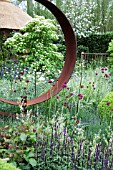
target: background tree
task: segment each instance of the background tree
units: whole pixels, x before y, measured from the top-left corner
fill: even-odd
[[[65,13],[67,17],[70,21],[76,34],[80,36],[83,35],[85,36],[91,34],[89,33],[94,33],[98,32],[101,33],[109,31],[113,31],[113,1],[111,0],[108,1],[106,0],[65,0],[49,0],[53,3]],[[38,15],[53,19],[54,18],[52,14],[43,6],[39,3],[33,0],[12,0],[18,4],[18,5],[23,2],[24,2],[24,6],[20,5],[25,9],[26,9],[27,13],[32,16]]]
[[[59,72],[60,69],[62,69],[63,63],[63,56],[59,51],[58,53],[58,48],[56,44],[56,42],[58,39],[57,28],[55,25],[55,24],[54,20],[46,19],[43,17],[39,17],[39,16],[35,18],[25,26],[25,27],[20,30],[20,33],[14,33],[13,37],[7,39],[7,40],[5,43],[5,47],[10,50],[12,55],[16,55],[18,60],[20,61],[22,66],[28,66],[32,67],[38,71],[40,71],[44,73],[47,76],[55,77],[55,74]]]

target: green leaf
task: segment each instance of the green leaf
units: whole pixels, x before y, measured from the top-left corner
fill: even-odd
[[[35,159],[34,158],[30,158],[29,161],[29,162],[32,166],[33,167],[37,165],[37,163]]]
[[[25,141],[27,137],[28,136],[24,133],[21,133],[20,138],[22,141]]]
[[[28,155],[29,159],[31,157],[34,157],[34,153],[32,152],[31,151]]]

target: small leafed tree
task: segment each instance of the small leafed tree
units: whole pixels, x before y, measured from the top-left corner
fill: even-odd
[[[58,73],[58,72],[63,66],[63,56],[58,50],[57,43],[56,43],[58,39],[57,28],[55,25],[55,21],[49,19],[45,19],[45,18],[41,16],[38,16],[35,18],[30,22],[23,28],[21,29],[19,33],[14,33],[13,37],[7,39],[4,45],[5,45],[6,48],[10,50],[11,54],[11,55],[16,56],[18,61],[20,62],[23,67],[26,66],[30,66],[37,70],[35,71],[40,71],[47,75],[51,76],[52,74],[54,77],[54,73]]]

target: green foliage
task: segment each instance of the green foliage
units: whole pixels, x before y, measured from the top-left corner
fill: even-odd
[[[108,49],[109,42],[113,39],[113,32],[107,32],[109,33],[97,34],[90,34],[89,36],[85,37],[78,37],[77,42],[79,47],[81,45],[86,46],[86,43],[88,48],[89,48],[89,52],[92,53],[106,53],[106,52]]]
[[[4,31],[0,31],[0,65],[1,65],[3,61],[7,60],[9,58],[9,54],[8,50],[4,47],[4,42],[6,41],[7,37],[6,32]]]
[[[112,117],[113,109],[113,92],[111,92],[107,94],[100,103],[99,102],[98,108],[100,115],[101,116],[105,118],[110,119]]]
[[[109,55],[108,60],[111,66],[113,67],[113,41],[112,39],[110,43],[109,44],[107,53],[108,52],[110,53],[110,57]]]
[[[11,53],[12,55],[16,55],[18,60],[20,61],[22,66],[29,66],[29,65],[34,68],[38,71],[41,71],[45,73],[46,75],[55,77],[54,76],[54,74],[60,70],[62,68],[63,64],[63,56],[59,51],[58,53],[58,48],[55,42],[57,40],[58,40],[57,30],[54,20],[46,19],[43,17],[38,16],[30,22],[23,28],[20,31],[20,33],[15,33],[13,37],[12,38],[8,38],[6,42],[5,43],[5,47],[8,47],[6,48],[11,49]]]
[[[89,52],[89,48],[85,46],[81,45],[79,46],[78,46],[77,50],[77,54],[80,59],[81,55],[81,51],[82,52],[88,53]]]
[[[9,163],[7,163],[7,162],[0,159],[0,170],[19,170],[21,169],[17,168],[13,165]]]

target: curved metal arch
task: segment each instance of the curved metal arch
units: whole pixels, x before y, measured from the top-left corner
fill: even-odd
[[[76,39],[72,28],[68,20],[64,14],[53,4],[50,1],[46,0],[34,0],[40,3],[50,10],[54,16],[55,16],[59,23],[62,29],[64,35],[66,48],[66,54],[64,66],[60,75],[57,81],[48,91],[37,97],[27,101],[27,106],[32,105],[34,105],[45,101],[49,99],[53,96],[55,95],[62,90],[62,85],[65,83],[67,83],[74,69],[76,61]],[[6,100],[7,99],[0,98],[0,101],[10,104],[15,105],[20,105],[21,103],[16,101]]]

